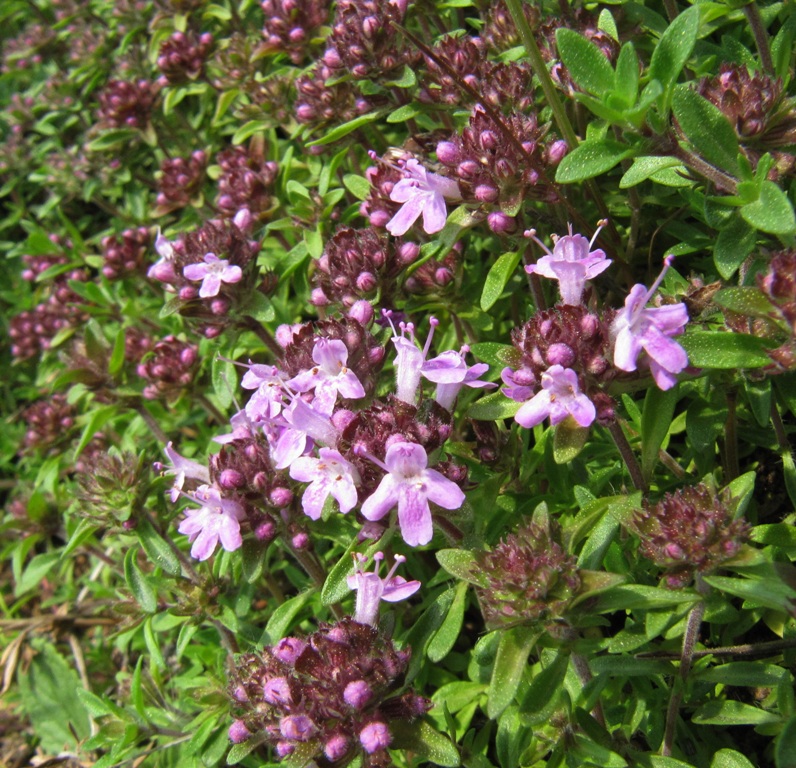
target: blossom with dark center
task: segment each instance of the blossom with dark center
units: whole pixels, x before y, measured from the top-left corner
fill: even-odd
[[[409,546],[421,546],[430,542],[433,535],[433,525],[429,500],[448,510],[459,509],[466,498],[459,487],[436,470],[427,468],[428,460],[426,452],[422,446],[414,443],[396,442],[388,447],[383,468],[388,472],[382,479],[377,489],[362,505],[361,512],[367,520],[378,521],[388,514],[394,507],[398,506],[398,521],[402,536]]]

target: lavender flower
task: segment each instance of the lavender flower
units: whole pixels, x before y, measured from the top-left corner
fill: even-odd
[[[175,480],[169,493],[170,500],[174,503],[177,501],[184,486],[186,478],[195,479],[206,485],[210,482],[209,471],[207,467],[192,460],[184,458],[173,449],[173,443],[169,441],[164,450],[172,466],[172,470],[167,468],[163,474],[174,475]],[[156,469],[165,469],[159,462],[155,464]]]
[[[328,415],[318,412],[310,405],[297,397],[292,404],[282,411],[282,416],[288,426],[282,431],[277,440],[272,452],[276,468],[281,469],[287,468],[308,449],[308,441],[311,439],[317,442],[332,444],[336,442],[338,434],[336,429],[329,419]]]
[[[293,479],[310,483],[302,497],[302,507],[306,515],[314,520],[319,520],[324,505],[329,495],[333,496],[338,503],[341,513],[345,514],[355,507],[358,500],[356,486],[360,481],[358,470],[351,464],[336,450],[329,448],[320,448],[319,458],[309,457],[299,457],[290,464],[290,475]]]
[[[488,364],[480,363],[469,367],[464,360],[470,346],[464,345],[460,351],[449,350],[426,362],[421,369],[422,376],[437,384],[434,400],[446,410],[452,411],[454,403],[462,387],[467,386],[473,388],[493,388],[498,386],[491,382],[480,381],[480,376],[487,372],[489,368]]]
[[[660,284],[674,257],[666,256],[664,269],[649,291],[641,284],[634,285],[625,302],[625,307],[617,313],[611,327],[611,335],[614,341],[613,363],[623,371],[636,371],[638,357],[643,349],[649,357],[649,367],[657,386],[664,391],[676,385],[676,376],[689,364],[685,350],[670,337],[683,333],[689,318],[685,304],[681,303],[654,308],[645,307]]]
[[[429,234],[437,233],[444,228],[447,217],[446,199],[454,201],[462,199],[457,182],[426,170],[416,159],[408,159],[405,165],[405,177],[396,183],[390,195],[390,200],[404,204],[386,225],[387,230],[395,237],[404,235],[422,214],[424,231]]]
[[[526,236],[534,240],[547,253],[533,265],[526,266],[525,271],[529,274],[535,274],[558,281],[563,304],[580,305],[586,281],[598,275],[610,266],[613,260],[607,259],[603,249],[591,250],[596,239],[605,222],[601,222],[590,242],[580,235],[573,235],[570,226],[568,235],[560,238],[554,236],[554,249],[552,253],[536,236],[535,230],[526,231]]]
[[[396,555],[394,566],[383,579],[378,574],[380,564],[384,557],[383,552],[376,552],[373,557],[375,567],[373,572],[365,572],[361,567],[367,560],[366,556],[358,555],[359,565],[355,574],[350,575],[347,579],[348,586],[357,591],[357,599],[354,620],[360,623],[376,627],[378,622],[379,601],[396,602],[406,599],[416,592],[421,586],[419,581],[407,581],[399,576],[394,576],[395,571],[401,563],[405,562],[406,558],[401,555]]]
[[[562,421],[569,415],[582,427],[590,427],[596,416],[596,409],[591,400],[580,391],[576,371],[555,364],[542,374],[541,381],[542,390],[521,406],[515,417],[516,422],[527,428],[534,427],[548,417],[553,425]]]
[[[348,351],[344,342],[339,339],[316,338],[311,358],[317,364],[312,368],[299,374],[286,383],[298,392],[306,392],[311,389],[315,390],[313,406],[317,411],[331,415],[338,395],[350,399],[359,399],[365,397],[365,390],[354,372],[347,367]]]
[[[396,442],[387,449],[384,468],[388,473],[381,481],[375,492],[363,503],[361,511],[365,518],[372,521],[381,520],[393,507],[398,506],[398,520],[402,536],[409,546],[425,545],[431,541],[433,534],[433,526],[429,503],[431,501],[446,509],[452,510],[460,508],[466,498],[458,486],[435,470],[426,468],[428,460],[425,449],[416,443]]]
[[[204,262],[200,264],[191,264],[184,267],[183,274],[189,280],[202,283],[199,292],[201,299],[218,296],[222,283],[233,284],[239,282],[242,278],[242,269],[236,265],[230,265],[229,261],[220,259],[214,253],[207,253],[204,257]]]
[[[236,551],[242,544],[240,529],[240,523],[245,517],[244,509],[237,501],[223,498],[219,490],[209,486],[200,486],[196,492],[194,500],[202,505],[199,509],[186,509],[186,517],[177,528],[179,532],[187,535],[192,543],[191,556],[201,561],[208,559],[213,553],[219,542],[225,551]]]

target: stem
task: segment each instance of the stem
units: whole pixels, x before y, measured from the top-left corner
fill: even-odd
[[[674,21],[677,16],[679,15],[679,11],[676,4],[675,0],[663,0],[664,6],[670,23]]]
[[[227,424],[229,420],[228,420],[204,394],[199,394],[197,398],[202,407],[206,409],[217,423],[222,426]]]
[[[775,73],[769,42],[768,33],[764,26],[756,1],[743,6],[743,10],[746,16],[753,34],[760,59],[765,73],[773,77]]]
[[[646,493],[648,488],[643,476],[640,466],[619,422],[615,421],[608,424],[608,429],[624,461],[632,480],[633,484],[636,489]]]
[[[585,687],[592,679],[592,675],[587,661],[585,657],[578,653],[572,652],[570,658],[581,683]],[[591,713],[592,716],[601,726],[606,727],[606,723],[602,707],[601,702],[597,701]]]
[[[507,0],[507,5],[519,33],[535,74],[539,80],[544,95],[553,113],[554,120],[562,136],[573,150],[578,146],[579,141],[563,106],[558,97],[555,86],[550,76],[545,63],[532,32],[523,12],[520,0]]]
[[[751,657],[768,657],[776,655],[783,651],[796,648],[796,638],[788,638],[786,639],[756,643],[743,644],[732,646],[725,646],[693,652],[692,657],[694,659],[710,656],[726,657],[730,656]],[[672,660],[680,658],[680,654],[664,652],[647,652],[634,655],[638,658],[651,658],[665,660]]]
[[[775,400],[772,396],[771,409],[771,417],[772,425],[774,429],[778,445],[782,452],[790,452],[791,448],[789,440],[778,408]]]
[[[315,554],[308,550],[302,550],[294,548],[287,539],[285,542],[296,560],[306,572],[310,578],[319,589],[323,587],[326,579],[326,574]],[[339,620],[343,618],[345,614],[337,603],[330,606],[335,617]]]
[[[156,438],[164,446],[169,443],[169,438],[161,428],[152,415],[143,404],[134,405],[134,409],[142,418]]]
[[[726,394],[726,398],[728,407],[728,415],[725,424],[725,435],[724,439],[726,463],[725,470],[727,474],[727,480],[732,480],[738,477],[740,473],[738,450],[737,429],[737,419],[736,415],[737,407],[737,392],[733,389],[729,389]]]
[[[708,163],[700,157],[677,145],[671,150],[670,155],[680,160],[687,166],[714,184],[720,190],[734,195],[737,191],[737,181],[732,177],[724,173]]]
[[[683,689],[691,668],[694,657],[694,649],[698,636],[706,605],[704,600],[700,600],[690,611],[687,622],[680,659],[679,681],[674,682],[667,711],[664,737],[660,752],[662,756],[671,756],[679,707],[683,696]],[[709,589],[697,573],[696,580],[696,589],[704,596]]]

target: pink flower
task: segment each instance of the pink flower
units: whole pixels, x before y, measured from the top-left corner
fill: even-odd
[[[160,257],[159,261],[152,265],[147,272],[147,276],[152,279],[167,283],[171,283],[177,281],[177,276],[174,270],[174,249],[171,242],[166,239],[158,228],[157,236],[155,242],[155,249]]]
[[[254,389],[254,393],[245,406],[246,415],[254,422],[276,418],[282,410],[284,377],[276,366],[257,364],[252,364],[242,378],[241,385],[244,389]]]
[[[338,339],[316,338],[313,349],[312,358],[316,365],[312,369],[302,372],[286,383],[288,386],[299,392],[305,392],[311,389],[316,390],[313,406],[317,411],[328,414],[332,413],[338,395],[348,399],[357,399],[365,397],[365,390],[354,372],[346,366],[348,351],[343,341]]]
[[[515,420],[523,427],[531,428],[539,424],[548,416],[553,425],[562,421],[569,415],[582,427],[590,427],[596,416],[596,409],[591,400],[579,390],[578,380],[576,371],[555,364],[542,374],[541,381],[542,389],[529,400],[522,405],[515,416]]]
[[[337,500],[341,513],[347,513],[356,506],[358,499],[356,486],[360,481],[359,472],[337,451],[330,448],[320,448],[319,458],[309,457],[299,457],[290,464],[290,476],[296,480],[310,483],[302,497],[302,506],[305,514],[313,520],[318,520],[321,516],[324,505],[329,495]]]
[[[444,228],[447,217],[446,199],[456,201],[462,198],[456,181],[428,171],[416,160],[412,158],[406,161],[404,171],[405,177],[396,183],[390,194],[390,200],[404,204],[386,225],[387,230],[394,236],[399,237],[406,233],[419,217],[423,215],[423,227],[426,233],[431,234],[438,232]]]
[[[525,233],[546,251],[546,255],[541,257],[535,264],[526,266],[525,271],[530,274],[535,274],[558,281],[563,304],[575,305],[580,304],[586,281],[592,279],[608,268],[612,262],[601,249],[590,251],[605,221],[601,223],[591,241],[580,235],[573,235],[570,227],[568,236],[556,238],[553,253],[548,249],[546,245],[536,238],[534,229]]]
[[[177,501],[183,488],[186,478],[195,479],[206,485],[210,482],[209,470],[206,466],[192,460],[184,458],[173,449],[173,443],[169,441],[164,450],[173,468],[165,470],[165,474],[174,475],[174,483],[169,493],[169,498],[173,503]],[[162,468],[159,462],[156,468]]]
[[[668,256],[665,261],[664,269],[649,291],[641,284],[634,285],[626,299],[624,308],[618,312],[611,326],[611,335],[614,341],[614,364],[623,371],[636,371],[638,357],[643,350],[648,354],[650,371],[658,387],[663,390],[671,388],[677,381],[676,377],[688,364],[688,358],[684,349],[670,337],[683,333],[689,318],[686,306],[680,303],[653,308],[646,307],[671,263],[672,257]]]
[[[381,481],[375,492],[363,503],[361,510],[364,517],[372,521],[381,520],[393,507],[398,506],[398,520],[402,536],[409,546],[425,545],[431,541],[433,534],[433,524],[429,504],[429,500],[449,510],[460,508],[466,498],[458,486],[435,470],[427,468],[427,457],[425,449],[419,444],[404,442],[396,442],[387,449],[384,468],[388,473]]]
[[[242,269],[236,265],[230,266],[229,261],[220,259],[214,253],[208,253],[204,256],[203,263],[197,264],[191,264],[184,267],[183,274],[188,280],[202,282],[199,292],[200,298],[208,298],[218,296],[222,283],[233,284],[239,282],[242,278]]]
[[[407,559],[401,555],[396,555],[394,566],[383,579],[378,574],[380,563],[384,557],[383,552],[376,552],[373,557],[375,567],[373,572],[365,572],[361,566],[365,563],[367,558],[362,555],[358,556],[359,563],[356,573],[348,576],[347,581],[349,587],[357,591],[357,596],[354,620],[363,624],[367,624],[376,627],[378,620],[379,601],[396,602],[406,599],[416,592],[421,586],[420,581],[407,581],[403,578],[394,574],[398,566]]]
[[[201,561],[208,559],[213,553],[219,542],[225,551],[234,551],[241,547],[242,541],[240,530],[240,523],[245,517],[245,511],[238,502],[223,498],[219,490],[209,486],[201,486],[196,492],[194,500],[203,505],[198,509],[186,509],[186,517],[177,528],[179,532],[188,536],[192,543],[191,556]]]

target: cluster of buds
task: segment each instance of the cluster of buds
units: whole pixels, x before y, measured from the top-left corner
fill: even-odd
[[[115,448],[101,450],[90,456],[82,456],[81,466],[76,478],[78,483],[76,511],[82,516],[95,519],[106,524],[112,521],[133,526],[136,516],[144,506],[150,489],[149,463],[144,460],[144,454],[137,456],[128,452],[118,452]]]
[[[506,0],[498,0],[489,4],[486,18],[482,32],[482,37],[491,50],[501,52],[517,46],[522,42],[515,23],[509,10]],[[536,29],[539,23],[540,15],[538,8],[523,2],[522,9],[529,26],[532,30]]]
[[[333,121],[344,122],[369,112],[375,105],[374,99],[363,94],[354,83],[347,81],[338,81],[327,85],[327,81],[334,76],[333,71],[324,62],[319,62],[310,72],[297,78],[295,85],[297,93],[295,105],[295,115],[298,122],[315,127]]]
[[[479,205],[499,215],[489,220],[491,228],[500,233],[509,232],[516,228],[513,216],[524,200],[530,199],[551,202],[558,200],[557,189],[547,176],[550,169],[559,163],[567,151],[566,143],[546,136],[535,115],[523,115],[516,112],[501,118],[500,125],[478,104],[462,133],[438,144],[436,151],[439,162],[446,168],[449,177],[457,180],[464,202]]]
[[[216,203],[221,215],[227,218],[232,218],[245,208],[256,218],[268,210],[271,204],[271,191],[279,170],[277,162],[264,160],[260,153],[242,146],[234,146],[219,153],[216,160],[221,169],[221,175],[218,181],[219,192]]]
[[[348,310],[359,300],[377,300],[382,304],[391,305],[396,280],[400,273],[418,258],[420,248],[413,242],[396,243],[380,236],[371,228],[356,230],[344,227],[337,230],[327,244],[321,257],[317,262],[313,280],[315,287],[310,301],[317,306],[325,306],[331,303],[338,303]]]
[[[523,112],[528,110],[533,104],[532,71],[527,64],[508,64],[492,62],[486,58],[486,45],[480,37],[448,37],[439,42],[431,55],[425,57],[431,87],[423,87],[419,96],[421,101],[457,106],[474,102],[487,103],[499,111],[512,109]]]
[[[485,585],[477,590],[480,606],[488,627],[493,628],[520,623],[536,624],[541,627],[549,627],[565,617],[570,604],[582,586],[576,558],[567,553],[555,538],[551,523],[546,526],[533,522],[527,522],[514,533],[508,535],[491,551],[479,552],[476,557],[479,577],[483,578]]]
[[[391,195],[395,185],[405,176],[399,166],[391,162],[377,162],[377,164],[366,169],[365,176],[370,183],[370,190],[368,196],[362,203],[360,207],[360,214],[367,218],[372,227],[383,228],[394,217],[401,205],[391,199]],[[398,150],[398,161],[405,161],[413,157],[410,153]]]
[[[103,238],[102,243],[104,263],[101,272],[108,280],[115,280],[142,272],[144,266],[146,262],[146,257],[151,241],[151,236],[149,230],[143,226],[136,229],[127,229],[119,236],[107,236]]]
[[[158,186],[156,215],[160,216],[187,206],[200,195],[205,179],[208,160],[206,153],[198,149],[186,158],[177,157],[165,159],[161,165],[161,172],[157,182]]]
[[[734,519],[725,502],[703,483],[666,494],[657,504],[646,504],[644,510],[635,517],[629,527],[642,539],[638,551],[659,566],[666,569],[666,583],[673,588],[687,586],[697,574],[704,575],[716,570],[724,562],[737,554],[748,537],[749,525],[742,519]]]
[[[363,768],[387,768],[393,764],[388,748],[392,740],[390,722],[410,721],[425,714],[429,707],[428,701],[410,690],[398,695],[409,660],[409,652],[397,650],[391,641],[372,626],[347,618],[333,625],[325,625],[306,638],[288,637],[259,654],[247,654],[239,658],[236,674],[231,684],[231,694],[240,713],[230,729],[230,739],[236,744],[259,736],[270,744],[279,758],[286,758],[299,749],[305,759],[313,759],[321,765],[345,766],[359,756]]]
[[[404,284],[406,292],[413,294],[439,294],[452,284],[458,272],[462,259],[461,253],[463,246],[460,240],[453,247],[444,258],[440,260],[432,258],[422,263],[407,279]]]
[[[119,128],[126,127],[144,130],[148,125],[155,97],[153,86],[149,81],[142,79],[137,81],[112,80],[103,88],[98,97],[99,103],[97,117],[101,126],[107,128]]]
[[[286,53],[294,64],[302,64],[320,27],[328,22],[329,14],[329,4],[323,0],[263,0],[261,5],[265,18],[263,33],[267,50]]]
[[[251,214],[244,208],[231,220],[211,220],[193,232],[185,233],[172,243],[159,233],[154,246],[161,259],[149,268],[148,276],[162,283],[183,302],[180,311],[183,315],[199,320],[203,325],[203,333],[209,337],[217,336],[228,321],[229,313],[237,301],[246,301],[254,288],[255,272],[255,257],[259,250],[259,243],[248,239],[245,234],[251,224]]]
[[[74,408],[67,400],[65,396],[59,393],[55,393],[46,399],[35,402],[26,408],[19,417],[27,427],[23,441],[24,450],[48,450],[59,443],[74,425],[76,413]]]
[[[407,3],[387,0],[341,0],[337,5],[328,46],[322,61],[336,75],[350,73],[357,79],[371,79],[378,80],[396,76],[405,64],[414,65],[418,57],[403,45],[394,25],[403,23]]]
[[[174,85],[197,79],[202,72],[205,63],[213,44],[213,35],[205,32],[198,36],[191,32],[184,32],[176,31],[161,45],[157,59],[157,67],[161,71],[164,84]]]
[[[137,374],[147,382],[142,395],[148,399],[163,399],[170,401],[175,399],[192,384],[198,367],[199,360],[197,347],[182,341],[171,335],[156,344],[137,367]]]
[[[87,318],[86,313],[79,306],[83,301],[68,285],[69,280],[86,281],[89,277],[84,269],[77,267],[59,273],[46,287],[46,297],[32,310],[22,312],[11,319],[9,332],[12,355],[19,360],[27,360],[48,349],[53,338],[64,329],[77,326]],[[22,278],[33,283],[45,270],[69,263],[63,255],[27,255],[22,258],[26,266],[22,274]]]

